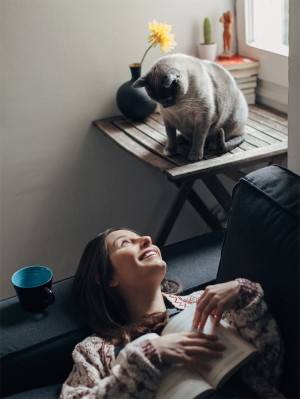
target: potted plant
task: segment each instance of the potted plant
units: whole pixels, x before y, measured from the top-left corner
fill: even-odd
[[[212,43],[211,38],[211,29],[210,20],[207,18],[205,18],[203,27],[204,31],[204,43],[201,43],[199,48],[200,54],[200,58],[212,61],[215,61],[216,57],[216,52],[217,48],[216,43]]]

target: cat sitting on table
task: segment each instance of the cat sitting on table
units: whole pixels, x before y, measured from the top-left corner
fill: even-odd
[[[141,77],[134,83],[133,87],[145,87],[149,96],[160,104],[161,113],[166,129],[168,140],[164,152],[168,156],[176,155],[177,151],[176,129],[192,145],[188,157],[189,161],[196,162],[203,158],[205,145],[211,151],[220,154],[230,151],[241,143],[245,137],[244,128],[248,114],[248,106],[242,93],[238,88],[231,74],[223,67],[213,62],[198,59],[194,57],[182,54],[177,54],[162,57]]]

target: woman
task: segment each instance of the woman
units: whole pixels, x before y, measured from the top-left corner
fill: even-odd
[[[201,332],[190,332],[170,334],[152,339],[144,339],[136,344],[135,339],[142,335],[155,332],[159,334],[172,315],[196,302],[196,309],[193,322],[196,328],[202,329],[209,315],[214,315],[215,325],[224,317],[244,338],[251,342],[258,348],[260,355],[240,371],[240,380],[244,380],[253,390],[256,396],[273,397],[282,397],[275,387],[281,373],[282,348],[276,323],[268,313],[260,285],[241,279],[207,287],[204,291],[200,291],[184,297],[177,296],[174,292],[179,287],[173,282],[165,279],[166,265],[162,258],[159,248],[153,245],[150,237],[140,236],[135,232],[127,229],[109,229],[88,243],[81,258],[74,280],[74,291],[91,328],[95,333],[76,346],[73,354],[74,368],[62,388],[61,399],[74,398],[153,398],[159,383],[162,367],[180,362],[196,370],[209,370],[209,359],[221,357],[225,346],[215,335],[206,335]],[[113,365],[113,361],[122,347],[127,354],[121,365]],[[214,397],[223,397],[221,392]]]

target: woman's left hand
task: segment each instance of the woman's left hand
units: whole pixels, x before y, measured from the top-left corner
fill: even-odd
[[[210,315],[215,316],[215,325],[218,325],[224,311],[232,306],[236,299],[240,290],[240,286],[238,281],[234,280],[225,283],[207,286],[204,291],[200,298],[198,299],[194,316],[193,324],[195,328],[203,329],[207,319]]]

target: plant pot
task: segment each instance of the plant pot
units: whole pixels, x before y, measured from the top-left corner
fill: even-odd
[[[116,99],[119,110],[126,116],[130,117],[137,120],[142,120],[148,116],[153,113],[157,105],[157,103],[150,98],[147,93],[144,87],[140,88],[133,88],[132,86],[135,81],[141,76],[141,64],[130,64],[131,80],[126,82],[118,88]]]
[[[217,48],[217,44],[215,43],[211,43],[213,44],[200,44],[199,47],[199,51],[200,57],[201,59],[205,59],[210,61],[214,61],[216,60]]]

